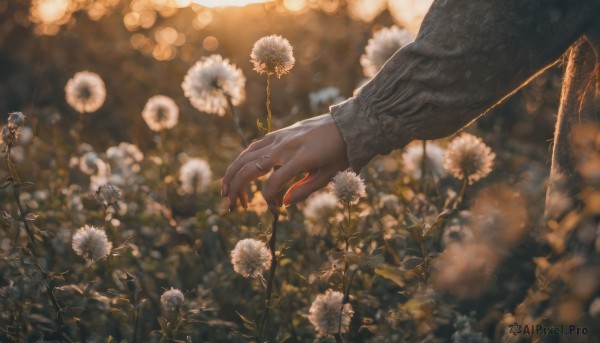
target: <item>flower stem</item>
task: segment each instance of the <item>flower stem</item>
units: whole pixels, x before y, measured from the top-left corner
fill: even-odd
[[[248,147],[248,143],[244,135],[240,125],[239,118],[236,111],[230,96],[228,94],[224,94],[227,101],[229,111],[228,111],[231,115],[233,120],[234,126],[234,128],[236,132],[239,136],[241,140],[241,141],[245,148]]]
[[[464,199],[464,195],[468,184],[468,178],[465,178],[462,185],[461,190],[458,196],[454,206],[454,209],[456,209],[461,205],[462,205]]]
[[[265,330],[268,323],[273,287],[273,283],[275,278],[275,274],[277,263],[277,258],[275,250],[276,236],[279,219],[279,213],[273,210],[273,214],[272,229],[273,231],[269,241],[269,247],[271,254],[271,265],[267,282],[267,286],[265,300],[265,309],[261,317],[259,330],[260,342],[264,341]]]
[[[340,334],[339,333],[335,333],[334,336],[336,343],[343,343],[343,339],[342,339]]]
[[[271,122],[272,114],[270,106],[270,97],[271,93],[270,80],[271,75],[269,72],[267,75],[266,97],[267,117],[267,133],[271,133]]]

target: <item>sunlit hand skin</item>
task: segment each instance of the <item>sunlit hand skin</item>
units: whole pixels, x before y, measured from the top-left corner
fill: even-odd
[[[229,208],[233,210],[238,205],[238,199],[242,207],[247,208],[248,202],[248,196],[246,189],[250,182],[268,173],[273,169],[275,170],[268,180],[262,192],[265,199],[271,208],[276,208],[282,205],[289,205],[304,200],[313,192],[325,186],[338,171],[345,170],[349,165],[346,155],[346,146],[340,132],[331,115],[327,114],[299,122],[291,126],[268,134],[262,139],[251,144],[228,168],[222,181],[221,195],[229,200]],[[297,176],[304,173],[308,173],[303,179],[293,184],[281,199],[282,190],[288,182]]]

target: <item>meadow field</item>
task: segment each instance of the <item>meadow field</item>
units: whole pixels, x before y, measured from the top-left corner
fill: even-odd
[[[358,174],[348,171],[338,174],[329,185],[298,204],[280,208],[268,207],[261,193],[268,175],[248,184],[248,206],[230,209],[220,192],[224,171],[249,144],[272,131],[329,111],[329,107],[350,97],[376,74],[391,54],[414,39],[430,0],[319,0],[239,1],[143,0],[0,0],[0,249],[0,342],[583,342],[600,340],[600,228],[596,223],[600,210],[600,138],[600,129],[591,126],[579,133],[576,145],[587,161],[580,169],[591,181],[582,198],[586,206],[572,210],[569,197],[550,199],[547,211],[567,213],[559,219],[546,220],[544,210],[554,130],[564,64],[558,63],[462,132],[437,141],[415,141],[405,148],[374,159]]]

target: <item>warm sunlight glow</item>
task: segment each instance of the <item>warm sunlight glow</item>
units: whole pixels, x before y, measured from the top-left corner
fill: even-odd
[[[175,4],[179,7],[181,8],[189,6],[191,4],[192,0],[175,0]]]
[[[55,22],[59,20],[64,16],[67,11],[69,7],[69,0],[39,0],[35,2],[34,1],[31,11],[34,16],[40,20],[45,23],[51,23]]]
[[[431,6],[432,0],[388,0],[388,6],[389,10],[395,20],[410,31],[416,34],[419,30],[421,24],[425,15]]]
[[[237,6],[244,6],[249,4],[258,3],[272,2],[274,0],[192,0],[193,2],[206,7],[214,7]]]

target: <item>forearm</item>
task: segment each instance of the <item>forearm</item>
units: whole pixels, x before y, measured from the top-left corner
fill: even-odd
[[[434,2],[415,41],[397,52],[373,80],[363,87],[356,97],[330,110],[348,146],[348,157],[353,168],[358,170],[376,154],[384,154],[407,143],[413,139],[436,139],[452,134],[491,108],[557,60],[563,53],[584,31],[600,8],[600,1],[584,0],[559,1],[511,0],[448,0]]]

